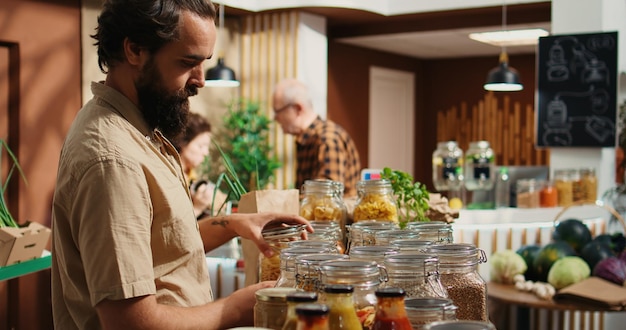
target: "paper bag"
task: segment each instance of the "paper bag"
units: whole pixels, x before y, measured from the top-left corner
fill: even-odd
[[[554,301],[565,303],[580,303],[584,304],[612,310],[624,310],[626,306],[626,288],[600,278],[592,276],[582,281],[559,290],[557,294],[553,297]]]
[[[295,215],[299,214],[299,190],[295,189],[290,189],[286,190],[259,190],[250,192],[243,195],[240,200],[238,206],[238,213],[250,213],[273,212],[289,214]],[[259,262],[260,252],[256,245],[250,240],[246,239],[242,239],[242,252],[244,260],[245,286],[259,282]]]

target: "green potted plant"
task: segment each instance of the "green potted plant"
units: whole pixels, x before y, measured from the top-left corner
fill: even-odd
[[[430,221],[425,214],[429,207],[429,193],[425,185],[419,182],[414,182],[414,178],[409,173],[398,170],[394,170],[386,166],[381,173],[381,178],[390,181],[398,210],[398,218],[400,227],[404,228],[408,222],[419,221]]]

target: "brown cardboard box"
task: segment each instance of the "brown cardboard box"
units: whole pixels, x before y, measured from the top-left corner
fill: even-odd
[[[42,225],[35,222],[31,222],[25,227],[16,228],[12,227],[6,227],[0,228],[0,267],[9,265],[41,257],[43,251],[49,240],[51,233],[50,229]]]

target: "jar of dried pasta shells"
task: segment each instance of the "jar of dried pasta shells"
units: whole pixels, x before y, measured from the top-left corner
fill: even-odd
[[[366,180],[357,182],[357,199],[353,213],[353,221],[356,222],[366,220],[373,220],[398,222],[398,215],[397,208],[393,194],[393,190],[390,181],[382,179],[380,180]]]
[[[279,227],[263,230],[262,234],[264,238],[274,251],[274,253],[271,257],[267,257],[263,254],[260,254],[260,262],[259,277],[261,281],[277,280],[280,275],[280,255],[282,250],[288,247],[288,242],[301,239],[305,229],[305,225],[296,225],[298,226]]]
[[[306,219],[312,221],[336,221],[344,231],[347,212],[346,207],[343,201],[343,184],[327,179],[316,179],[314,180],[306,180],[302,187],[302,198],[300,204],[300,215]]]

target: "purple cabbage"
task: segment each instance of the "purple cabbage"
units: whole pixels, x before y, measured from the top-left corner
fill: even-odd
[[[622,253],[619,258],[617,257],[610,257],[600,261],[597,263],[593,270],[593,275],[622,286],[626,280],[626,254]]]

